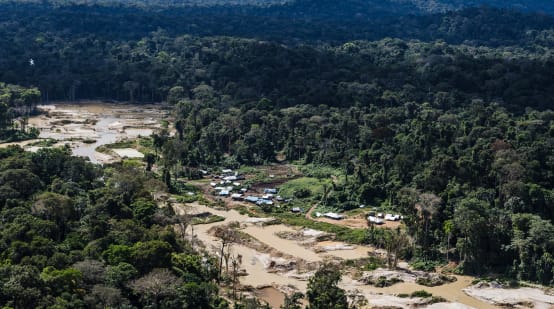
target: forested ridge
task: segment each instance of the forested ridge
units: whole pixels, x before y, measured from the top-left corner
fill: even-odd
[[[456,272],[480,275],[490,274],[547,285],[554,285],[554,74],[554,17],[532,12],[552,10],[548,3],[539,1],[517,12],[518,1],[503,4],[511,9],[484,7],[464,8],[468,2],[420,1],[383,2],[366,10],[367,2],[354,1],[235,2],[230,5],[185,5],[165,2],[150,6],[138,1],[117,6],[106,2],[0,2],[0,139],[9,140],[37,137],[38,131],[26,130],[26,120],[39,101],[97,99],[146,103],[167,102],[173,110],[175,136],[165,129],[146,139],[151,152],[146,157],[147,171],[134,161],[100,167],[70,155],[70,149],[43,149],[31,154],[15,147],[0,149],[0,304],[16,308],[108,307],[201,308],[228,308],[217,285],[230,282],[214,258],[177,235],[175,225],[188,225],[168,207],[159,208],[153,196],[161,192],[181,193],[177,179],[202,177],[200,171],[284,163],[337,172],[342,181],[332,182],[321,195],[298,191],[294,198],[307,194],[334,212],[350,211],[361,204],[404,214],[405,231],[413,242],[397,252],[403,259],[430,266],[454,263]],[[380,245],[394,233],[383,229],[369,229],[356,239],[356,243]],[[322,279],[335,288],[340,278],[333,272]],[[337,302],[346,303],[344,292],[333,290]],[[314,309],[322,300],[307,292]],[[309,285],[321,284],[315,276]]]
[[[442,39],[450,43],[470,42],[474,45],[520,45],[534,44],[538,32],[551,29],[554,17],[549,15],[488,7],[467,8],[463,10],[421,15],[389,13],[374,6],[352,0],[343,2],[327,1],[303,1],[265,7],[249,6],[221,6],[164,8],[90,5],[76,4],[57,6],[51,3],[1,3],[0,21],[10,21],[1,25],[8,31],[23,29],[37,33],[45,31],[55,33],[63,29],[65,35],[93,35],[108,39],[137,39],[160,28],[172,35],[187,34],[205,36],[221,35],[267,39],[288,43],[323,42],[339,43],[355,39],[376,40],[388,37],[405,39],[434,40]],[[248,27],[254,23],[258,27]]]
[[[357,20],[336,25],[331,21],[271,17],[272,13],[258,15],[246,9],[244,13],[226,13],[225,9],[207,8],[162,11],[131,8],[72,6],[55,7],[44,4],[3,4],[0,13],[0,80],[8,83],[39,87],[45,100],[97,98],[154,102],[166,100],[169,88],[179,84],[190,90],[202,84],[210,85],[218,94],[228,95],[235,100],[255,100],[264,95],[279,105],[306,103],[337,105],[343,98],[337,98],[338,85],[343,82],[374,84],[380,89],[398,92],[405,84],[415,88],[413,99],[422,100],[426,92],[447,91],[467,97],[481,97],[486,100],[500,99],[510,106],[545,106],[552,91],[550,69],[554,18],[493,9],[474,9],[437,15],[370,20],[368,26]],[[354,39],[377,39],[374,43]],[[299,44],[305,40],[316,44]],[[29,65],[29,59],[35,59],[34,65]]]
[[[36,88],[27,88],[15,85],[0,83],[0,140],[4,140],[9,141],[37,137],[39,133],[36,128],[27,128],[26,126],[28,117],[33,113],[37,104],[39,104],[41,96],[40,91]]]
[[[535,0],[531,1],[517,0],[437,0],[430,1],[424,0],[386,0],[380,1],[368,0],[364,1],[354,0],[345,0],[337,2],[306,0],[148,0],[46,0],[1,0],[0,3],[49,3],[57,6],[78,5],[92,6],[97,5],[112,7],[168,8],[185,7],[242,7],[269,7],[294,6],[299,8],[308,7],[314,8],[318,2],[333,6],[339,3],[344,5],[339,7],[342,12],[346,6],[356,6],[356,11],[372,11],[384,14],[419,14],[440,13],[472,7],[486,6],[502,8],[516,9],[524,11],[546,13],[553,14],[554,6],[550,0]]]
[[[396,39],[384,39],[376,42],[352,41],[336,46],[301,46],[291,47],[264,41],[223,37],[173,36],[162,29],[135,40],[110,39],[99,36],[67,32],[60,33],[26,30],[22,35],[28,38],[23,40],[6,29],[2,38],[1,79],[8,83],[37,86],[41,90],[44,100],[98,98],[152,102],[166,100],[169,88],[180,84],[190,92],[196,87],[207,85],[219,95],[227,95],[234,100],[256,100],[262,97],[268,97],[279,106],[288,106],[300,103],[313,104],[349,105],[351,100],[338,94],[341,83],[355,83],[372,86],[376,91],[368,98],[377,101],[386,90],[398,93],[406,92],[409,100],[426,101],[431,93],[446,91],[458,98],[457,103],[467,102],[469,98],[481,98],[487,100],[500,100],[511,108],[522,109],[526,106],[548,107],[552,93],[550,69],[552,58],[547,36],[547,43],[523,47],[516,46],[493,48],[446,44],[442,42],[415,42]],[[29,59],[34,59],[35,65],[29,65]]]

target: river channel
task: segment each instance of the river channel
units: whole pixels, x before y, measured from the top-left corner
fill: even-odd
[[[158,105],[146,105],[120,104],[96,102],[82,102],[78,103],[59,103],[37,106],[42,114],[29,118],[29,126],[37,127],[40,131],[39,139],[9,144],[18,144],[27,150],[34,151],[41,147],[38,142],[48,139],[56,140],[54,146],[69,145],[74,155],[86,157],[93,163],[107,163],[115,161],[123,157],[139,157],[143,155],[132,149],[120,149],[115,151],[116,155],[98,152],[97,147],[128,139],[134,139],[140,136],[149,136],[156,130],[161,128],[164,120],[168,121],[169,111]]]

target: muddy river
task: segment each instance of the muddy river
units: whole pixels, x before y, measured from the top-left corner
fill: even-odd
[[[241,230],[286,256],[293,256],[309,262],[319,262],[331,259],[354,259],[364,257],[374,249],[363,246],[354,246],[346,249],[330,251],[312,250],[317,247],[322,248],[340,247],[347,244],[331,241],[317,242],[310,246],[302,245],[299,241],[280,238],[277,234],[283,232],[296,232],[294,228],[280,224],[263,227],[257,224],[252,224],[255,220],[236,211],[217,210],[196,203],[185,206],[180,204],[175,205],[176,211],[181,213],[185,211],[189,213],[206,212],[226,217],[226,221],[203,225],[195,225],[194,230],[196,237],[215,253],[221,242],[217,238],[210,235],[207,231],[213,227],[235,221],[246,227]],[[348,275],[344,275],[340,286],[348,291],[357,291],[366,297],[370,306],[395,306],[407,308],[417,306],[417,299],[397,297],[398,294],[407,294],[420,290],[426,290],[434,295],[444,297],[449,303],[435,304],[429,308],[500,308],[481,299],[467,295],[464,290],[472,285],[473,277],[465,276],[457,276],[457,281],[437,287],[425,287],[412,282],[399,283],[390,287],[380,288],[362,284]],[[305,293],[310,273],[304,275],[293,271],[268,271],[269,260],[276,259],[269,254],[255,250],[245,246],[234,244],[231,252],[243,255],[243,267],[248,274],[240,278],[242,284],[259,288],[257,295],[275,307],[283,301],[282,291],[290,291],[291,288]]]
[[[142,157],[143,155],[135,150],[127,148],[119,149],[114,149],[112,154],[101,153],[95,150],[100,146],[110,144],[127,139],[132,139],[142,136],[150,136],[154,130],[161,128],[163,120],[167,120],[170,112],[157,105],[114,104],[94,102],[81,102],[79,103],[61,103],[37,106],[43,114],[29,118],[29,125],[40,129],[40,135],[38,140],[26,141],[12,144],[18,144],[31,152],[43,146],[32,146],[45,139],[53,139],[57,141],[53,146],[58,146],[68,144],[71,148],[74,155],[86,157],[92,162],[99,163],[106,163],[115,161],[123,157]]]

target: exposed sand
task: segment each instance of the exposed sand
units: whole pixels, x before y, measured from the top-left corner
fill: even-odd
[[[241,284],[248,285],[255,287],[260,286],[265,286],[273,284],[278,285],[292,285],[301,290],[305,290],[307,283],[303,281],[280,274],[268,272],[265,267],[269,262],[269,255],[258,252],[255,250],[242,245],[234,244],[231,250],[234,255],[238,254],[242,255],[242,267],[247,271],[248,275],[240,277]],[[242,222],[249,218],[244,216],[233,210],[229,211],[220,211],[197,204],[193,204],[192,209],[185,209],[182,205],[174,204],[176,212],[181,214],[187,211],[190,213],[203,212],[208,211],[216,215],[224,216],[228,219],[223,222],[218,222],[207,224],[194,226],[194,233],[197,239],[203,242],[208,249],[212,248],[214,253],[222,245],[218,238],[211,236],[208,232],[212,227],[235,221]]]
[[[280,238],[276,233],[283,232],[299,233],[296,229],[282,225],[259,226],[252,222],[260,221],[241,214],[234,210],[217,210],[195,203],[186,205],[174,204],[177,213],[183,213],[210,212],[215,215],[226,217],[226,221],[203,225],[195,225],[194,230],[196,237],[215,253],[222,243],[217,238],[209,235],[208,230],[213,227],[235,221],[246,226],[242,231],[254,237],[265,244],[285,254],[297,257],[306,261],[319,262],[330,258],[353,259],[366,257],[371,248],[362,246],[344,247],[345,244],[338,242],[315,242],[319,246],[329,246],[333,249],[343,249],[319,252],[313,251],[305,247],[298,240]],[[434,295],[443,297],[453,303],[440,303],[429,307],[432,308],[499,308],[479,299],[468,296],[463,290],[469,286],[474,278],[465,276],[456,276],[457,281],[436,287],[427,287],[416,284],[413,280],[384,288],[378,288],[364,284],[345,274],[339,286],[350,292],[356,291],[365,297],[371,306],[396,306],[404,308],[422,305],[426,301],[418,298],[402,298],[395,295],[403,293],[408,294],[420,290],[426,290]],[[305,293],[308,280],[312,273],[298,273],[294,270],[281,272],[267,269],[272,261],[276,263],[284,263],[283,258],[260,252],[242,245],[235,244],[231,247],[233,254],[240,254],[244,257],[242,266],[248,275],[240,277],[241,284],[257,287],[273,286],[281,290],[293,288]],[[306,234],[318,235],[315,231],[310,231]],[[263,299],[269,299],[266,295]],[[272,302],[277,300],[272,298]]]
[[[120,149],[110,149],[114,152],[120,157],[123,158],[125,157],[130,158],[143,158],[144,156],[145,155],[135,149],[129,148],[124,148]]]
[[[140,136],[150,136],[154,130],[161,127],[161,120],[167,119],[169,112],[156,105],[113,104],[94,102],[84,102],[80,103],[58,103],[51,105],[42,105],[37,107],[46,114],[29,118],[29,125],[40,129],[40,139],[49,138],[61,141],[54,146],[67,144],[71,147],[74,155],[87,157],[94,163],[107,163],[116,161],[120,158],[106,154],[98,153],[95,149],[100,146],[117,142],[126,139],[134,139]],[[133,149],[115,150],[119,157],[138,158],[143,156]],[[27,147],[27,145],[40,140],[35,140],[15,143],[30,151],[36,151],[39,147]],[[0,147],[4,147],[10,144],[3,144]]]
[[[342,242],[330,241],[324,241],[315,244],[314,249],[317,251],[326,252],[323,254],[346,260],[351,259],[358,259],[368,257],[370,253],[374,251],[374,248],[366,246],[361,246],[349,245]]]
[[[29,140],[18,142],[1,143],[0,146],[0,148],[8,148],[6,147],[18,145],[22,147],[24,147],[30,144],[35,143],[40,141],[40,139],[31,139],[33,140]]]
[[[460,303],[437,303],[435,304],[429,305],[424,308],[429,309],[469,309],[474,308]]]
[[[464,289],[467,294],[492,304],[516,308],[528,308],[531,306],[536,309],[549,309],[554,308],[554,295],[545,294],[543,290],[536,288],[525,287],[513,289],[504,288],[496,284],[480,283]]]
[[[283,239],[275,235],[275,233],[285,231],[295,231],[291,228],[281,224],[279,225],[272,225],[264,227],[253,226],[249,226],[245,229],[243,231],[247,233],[266,244],[286,254],[299,257],[310,262],[317,262],[322,261],[321,257],[313,251],[309,250],[293,241]]]

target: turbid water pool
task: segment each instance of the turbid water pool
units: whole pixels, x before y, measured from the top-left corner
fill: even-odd
[[[96,150],[100,146],[128,139],[134,139],[140,136],[149,136],[156,130],[162,128],[162,122],[169,119],[169,111],[160,105],[144,105],[91,102],[70,103],[65,102],[46,105],[40,105],[36,107],[41,111],[40,115],[29,118],[29,126],[37,127],[40,131],[39,139],[9,144],[17,144],[30,151],[35,151],[43,146],[33,146],[33,144],[45,139],[53,139],[58,142],[54,146],[66,145],[70,146],[74,155],[86,157],[93,163],[106,163],[115,161],[124,156],[133,157],[141,157],[141,155],[129,149],[114,150],[115,155],[101,153]]]
[[[245,226],[242,231],[279,252],[309,262],[319,262],[335,258],[344,259],[355,259],[367,256],[367,252],[373,252],[374,248],[363,246],[353,246],[348,249],[317,252],[316,247],[323,247],[327,246],[336,247],[346,245],[343,243],[330,241],[314,243],[313,248],[307,247],[295,240],[284,239],[277,236],[278,232],[292,232],[294,228],[282,224],[270,225],[265,227],[251,223],[255,220],[234,210],[218,210],[195,203],[186,205],[182,204],[174,204],[175,210],[179,213],[209,212],[215,215],[226,217],[226,221],[202,225],[195,225],[194,230],[195,237],[204,243],[209,250],[216,254],[221,243],[219,239],[209,234],[209,230],[213,227],[235,221]],[[386,288],[380,288],[362,284],[348,275],[344,275],[340,286],[348,291],[356,290],[367,298],[370,306],[395,306],[409,308],[417,305],[417,299],[405,298],[398,297],[399,294],[408,294],[420,290],[426,290],[434,295],[443,297],[449,302],[435,305],[431,308],[500,308],[480,299],[467,295],[464,290],[472,285],[473,277],[465,276],[457,276],[457,281],[436,287],[427,287],[411,282],[400,283]],[[241,284],[259,288],[259,296],[274,306],[281,303],[283,298],[281,291],[291,288],[305,293],[308,279],[290,272],[282,272],[268,271],[267,262],[272,259],[271,254],[260,252],[242,245],[234,244],[232,248],[232,253],[242,255],[243,259],[242,268],[246,270],[247,275],[240,277]]]

